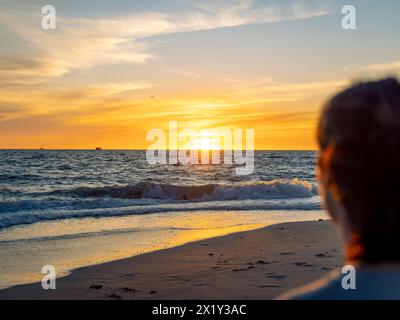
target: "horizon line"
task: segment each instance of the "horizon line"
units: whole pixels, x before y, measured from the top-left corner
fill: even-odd
[[[3,151],[12,150],[16,150],[39,151],[44,151],[48,150],[61,151],[69,151],[67,150],[74,151],[146,151],[149,149],[131,148],[126,149],[122,148],[101,148],[100,150],[96,150],[96,148],[0,148],[0,151],[5,150]],[[318,151],[318,149],[254,149],[254,151]],[[209,149],[211,150],[192,149],[188,149],[185,151],[226,151],[223,149],[219,150],[215,150]],[[170,151],[170,149],[160,149],[163,151]],[[182,149],[177,149],[174,151],[178,151]],[[244,149],[241,151],[245,151],[248,149]],[[231,151],[235,151],[233,148]]]

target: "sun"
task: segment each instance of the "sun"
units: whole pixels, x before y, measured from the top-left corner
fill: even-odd
[[[195,150],[221,150],[220,145],[219,138],[212,133],[206,131],[198,134],[192,139],[190,149]]]

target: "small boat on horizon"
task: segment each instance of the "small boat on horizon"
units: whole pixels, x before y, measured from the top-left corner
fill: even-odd
[[[96,147],[95,150],[102,150],[102,148],[100,147]]]

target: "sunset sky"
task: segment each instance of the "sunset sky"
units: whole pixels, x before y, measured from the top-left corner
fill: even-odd
[[[316,121],[322,104],[328,97],[354,80],[400,73],[400,0],[324,1],[254,1],[248,0],[214,1],[154,0],[82,1],[26,0],[14,1],[0,0],[0,148],[93,148],[97,146],[116,149],[147,148],[146,133],[153,128],[168,128],[168,121],[178,121],[179,127],[192,129],[239,128],[254,128],[256,149],[316,149],[314,138]],[[357,31],[344,31],[341,26],[341,7],[350,3],[357,8]],[[57,11],[57,30],[44,31],[41,27],[41,7],[47,4],[53,4]]]

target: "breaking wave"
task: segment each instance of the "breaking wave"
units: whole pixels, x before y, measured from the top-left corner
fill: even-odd
[[[317,195],[317,188],[313,183],[306,180],[296,179],[252,182],[245,182],[229,185],[225,184],[187,185],[160,184],[148,182],[142,182],[130,185],[120,186],[84,187],[46,192],[38,192],[30,194],[30,198],[18,200],[0,202],[0,229],[8,228],[14,226],[52,220],[110,217],[173,212],[219,210],[320,210],[320,199]]]
[[[151,199],[185,200],[204,201],[234,200],[255,199],[277,199],[290,198],[311,197],[317,195],[316,187],[310,181],[295,179],[289,180],[277,180],[258,182],[253,182],[230,185],[219,185],[215,184],[201,185],[185,185],[159,184],[148,182],[141,182],[133,185],[119,186],[91,187],[81,187],[70,190],[60,190],[49,193],[49,195],[60,195],[81,198],[99,198],[140,199],[146,198]]]

